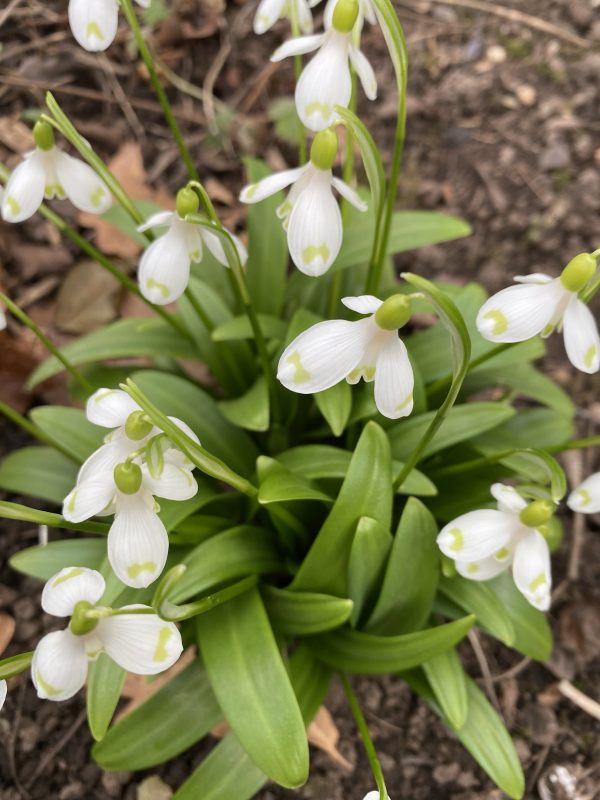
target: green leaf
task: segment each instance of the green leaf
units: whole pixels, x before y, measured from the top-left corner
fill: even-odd
[[[380,210],[385,200],[385,177],[381,157],[378,149],[369,131],[359,118],[350,110],[342,106],[336,106],[336,112],[359,145],[364,166],[371,192],[374,218],[378,218]]]
[[[262,432],[269,429],[270,405],[268,387],[265,379],[262,375],[245,394],[238,398],[219,401],[218,406],[221,412],[228,421],[240,428],[247,430]]]
[[[106,653],[102,653],[97,660],[91,663],[89,669],[86,698],[88,725],[93,737],[96,741],[100,741],[106,734],[121,694],[126,675],[126,671],[112,660]]]
[[[146,356],[152,358],[163,356],[174,358],[193,358],[197,355],[191,342],[159,317],[149,318],[144,317],[120,320],[68,343],[61,350],[65,357],[75,366],[92,363],[106,359]],[[63,371],[64,367],[58,359],[52,356],[42,363],[30,376],[26,384],[27,389],[31,389],[47,379]]]
[[[30,650],[30,652],[21,653],[14,656],[3,659],[0,662],[0,680],[6,680],[23,672],[28,669],[33,658],[34,652]]]
[[[304,140],[304,128],[299,122],[295,101],[293,97],[287,96],[274,98],[269,104],[267,110],[267,114],[269,119],[274,125],[276,136],[288,144],[298,147]]]
[[[389,530],[380,525],[377,521],[367,517],[362,517],[358,523],[351,549],[348,570],[348,593],[354,604],[351,620],[351,624],[356,627],[365,609],[371,608],[376,597],[376,593],[380,585],[388,554],[392,545],[393,539]]]
[[[84,567],[99,570],[106,555],[106,542],[101,539],[70,539],[53,542],[46,545],[38,545],[20,550],[9,559],[10,566],[18,572],[46,581],[62,569],[71,566]]]
[[[275,460],[262,456],[258,460],[258,471],[261,478],[258,496],[258,501],[263,505],[300,500],[314,500],[331,503],[331,497],[320,490],[310,481],[299,474],[289,471]]]
[[[232,318],[218,325],[212,332],[212,341],[217,342],[234,341],[242,339],[254,339],[254,333],[249,318],[245,315]],[[287,328],[286,322],[278,317],[276,317],[266,314],[257,314],[262,332],[266,339],[284,340]]]
[[[514,631],[514,638],[512,647],[524,655],[539,661],[546,661],[551,655],[553,647],[553,638],[552,631],[545,614],[531,606],[517,589],[511,575],[507,572],[486,583],[499,599],[511,620]]]
[[[360,517],[369,516],[388,529],[391,523],[392,497],[391,464],[388,440],[383,430],[376,423],[370,422],[364,428],[353,455],[340,491],[332,509],[303,562],[292,584],[292,589],[300,591],[314,591],[346,597],[347,571],[351,546],[356,526]]]
[[[143,247],[147,245],[147,240],[143,233],[138,232],[136,223],[122,206],[117,203],[101,215],[101,218],[112,225],[129,238],[139,244]],[[165,210],[153,202],[146,200],[134,200],[133,204],[145,219],[159,212]]]
[[[353,630],[348,628],[313,637],[307,641],[317,656],[331,667],[359,674],[381,674],[406,670],[421,664],[458,643],[469,631],[476,619],[472,616],[468,616],[459,620],[432,628],[412,633],[394,636],[379,636]]]
[[[459,730],[465,723],[468,713],[468,701],[466,675],[455,649],[451,648],[423,664],[423,669],[440,707],[453,730]]]
[[[294,788],[303,784],[308,777],[309,761],[308,747],[303,719],[265,610],[257,590],[251,590],[197,618],[198,642],[215,694],[229,724],[245,750],[259,768],[277,783],[288,788]]]
[[[324,594],[295,592],[270,586],[264,586],[261,591],[267,612],[273,627],[278,634],[293,637],[298,636],[302,637],[339,627],[347,621],[352,611],[353,604],[350,599],[343,599]]]
[[[573,436],[574,428],[572,419],[551,409],[545,408],[532,408],[520,410],[516,416],[505,421],[501,426],[480,435],[472,441],[472,445],[479,451],[486,455],[511,449],[527,449],[533,446],[538,449],[545,449],[562,444]]]
[[[71,523],[58,514],[49,512],[41,511],[20,504],[4,501],[0,501],[0,518],[11,519],[21,521],[32,522],[39,525],[46,525],[50,527],[61,528],[65,528],[71,530],[79,530],[91,533],[103,534],[107,534],[109,529],[109,525],[105,523],[86,521],[82,523]]]
[[[436,542],[438,528],[433,516],[421,502],[414,498],[409,498],[399,522],[378,599],[367,625],[367,630],[381,634],[400,634],[420,628],[429,617],[438,583],[439,569],[439,552]]]
[[[324,418],[327,422],[334,436],[339,437],[343,432],[348,422],[352,406],[352,392],[349,384],[345,381],[342,381],[329,389],[315,394],[314,397],[318,408]]]
[[[32,446],[13,451],[0,462],[0,489],[17,494],[50,501],[58,505],[62,505],[63,500],[75,485],[78,467],[72,460],[52,448]]]
[[[489,586],[485,583],[470,581],[458,576],[452,578],[440,577],[440,589],[441,593],[466,612],[476,615],[477,625],[508,646],[513,646],[515,638],[515,631],[511,620],[503,604]]]
[[[54,442],[60,447],[72,454],[77,461],[82,462],[93,452],[100,447],[107,432],[105,428],[93,424],[86,419],[85,412],[79,409],[59,406],[40,406],[32,410],[29,415],[35,424]]]
[[[281,313],[284,301],[288,261],[287,236],[275,211],[284,201],[283,192],[279,192],[261,202],[249,206],[247,223],[249,244],[246,268],[248,287],[257,311],[277,316]],[[249,183],[255,183],[269,175],[270,171],[264,162],[245,157],[244,162],[247,169]]]
[[[117,771],[145,769],[167,761],[183,752],[205,736],[222,718],[222,712],[211,688],[207,673],[199,660],[195,660],[160,689],[154,695],[112,727],[101,742],[93,747],[92,754],[96,762],[104,769]]]

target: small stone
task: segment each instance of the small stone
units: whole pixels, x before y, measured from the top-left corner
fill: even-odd
[[[122,787],[131,779],[131,773],[115,772],[106,772],[102,774],[101,781],[102,785],[109,797],[121,798],[122,793]]]
[[[157,775],[153,775],[144,779],[139,785],[137,789],[137,800],[170,800],[173,795],[173,790]]]
[[[571,162],[570,152],[567,146],[561,143],[557,143],[545,149],[541,155],[539,162],[540,169],[547,171],[551,171],[566,168]]]
[[[460,772],[460,765],[455,762],[448,764],[440,765],[435,768],[433,772],[433,779],[437,784],[444,785],[456,780]]]
[[[58,796],[58,800],[78,800],[85,796],[85,787],[80,781],[76,781],[62,788]]]
[[[586,28],[590,25],[594,17],[594,13],[591,0],[569,0],[567,7],[569,13],[574,23],[579,26]]]
[[[537,99],[537,92],[533,86],[526,84],[522,84],[516,87],[515,93],[520,103],[526,107],[530,107],[534,105]]]
[[[486,51],[486,59],[493,64],[501,64],[505,62],[507,58],[507,54],[505,49],[498,45],[493,45],[488,47]]]

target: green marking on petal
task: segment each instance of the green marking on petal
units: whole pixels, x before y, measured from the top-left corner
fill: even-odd
[[[488,319],[492,321],[494,325],[492,331],[492,335],[496,336],[505,333],[508,328],[508,322],[505,315],[500,310],[493,310],[484,314],[484,319]]]
[[[170,627],[164,626],[159,633],[159,638],[156,649],[153,656],[153,661],[158,662],[165,661],[168,657],[167,644],[173,635],[173,631]]]
[[[395,411],[399,412],[406,408],[409,404],[413,402],[413,393],[411,392],[403,402],[396,406]]]
[[[475,573],[479,572],[480,568],[478,564],[474,563],[469,563],[467,566],[467,572],[471,574],[475,574]]]
[[[78,567],[74,567],[67,573],[57,578],[52,584],[53,587],[55,587],[62,583],[63,583],[82,574],[83,574],[83,569]]]
[[[584,359],[584,363],[587,368],[592,368],[597,355],[597,349],[595,344],[591,344],[585,354]]]
[[[503,547],[494,554],[495,558],[500,561],[504,560],[510,555],[510,551],[505,547]]]
[[[96,660],[99,655],[103,652],[103,647],[101,647],[93,651],[90,651],[86,653],[88,659],[94,661],[92,660]]]
[[[248,200],[254,197],[258,189],[259,183],[255,183],[247,186],[243,193],[244,199]]]
[[[144,572],[154,573],[157,568],[157,562],[149,561],[142,563],[137,563],[130,565],[127,569],[127,574],[131,579],[135,579]]]
[[[308,265],[318,258],[322,259],[325,263],[329,258],[330,254],[330,250],[327,244],[324,244],[317,246],[312,245],[304,249],[302,253],[302,259],[304,263]]]
[[[71,494],[67,506],[67,511],[71,513],[75,511],[77,491],[77,489],[75,489]]]
[[[90,202],[95,208],[99,208],[101,206],[105,196],[105,191],[102,186],[98,186],[93,192],[90,196]]]
[[[286,360],[294,367],[295,371],[293,381],[298,384],[310,380],[310,374],[301,363],[301,357],[299,351],[294,351]]]
[[[529,591],[534,592],[539,589],[546,585],[547,581],[545,573],[541,573],[529,583]]]
[[[160,282],[153,278],[151,278],[146,281],[147,289],[157,289],[165,299],[169,294],[169,288],[165,284]]]
[[[276,214],[278,218],[282,219],[288,216],[293,208],[292,204],[289,200],[285,200],[276,210]]]
[[[374,380],[375,374],[375,366],[361,366],[352,370],[347,376],[347,380],[351,382],[357,382],[362,376],[366,383]]]
[[[92,21],[87,24],[85,34],[86,38],[92,38],[97,37],[100,41],[104,41],[104,35],[101,30],[97,22]]]
[[[10,211],[11,215],[15,216],[20,213],[21,207],[17,200],[12,196],[8,196],[5,201]]]
[[[549,324],[544,327],[544,328],[541,333],[542,338],[546,338],[552,334],[554,330],[555,326],[553,324]]]
[[[322,103],[318,101],[313,101],[306,106],[305,110],[306,116],[311,116],[314,114],[318,114],[322,117],[324,121],[328,121],[332,113],[332,109],[330,105]]]
[[[586,506],[593,502],[588,490],[584,489],[578,489],[577,492],[581,506]]]
[[[449,545],[449,549],[454,552],[460,552],[464,547],[464,537],[462,532],[459,528],[455,527],[450,530],[448,535],[454,538],[451,545]]]
[[[60,695],[62,690],[57,689],[44,680],[39,670],[36,670],[36,681],[42,689],[47,697],[54,697]]]

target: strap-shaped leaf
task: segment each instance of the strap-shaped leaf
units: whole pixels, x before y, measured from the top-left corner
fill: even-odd
[[[509,646],[514,645],[515,633],[511,619],[503,604],[489,586],[485,583],[470,581],[459,576],[451,578],[441,577],[440,582],[440,592],[463,610],[476,616],[478,626]]]
[[[365,516],[373,518],[386,528],[390,527],[392,504],[391,462],[388,440],[383,430],[375,423],[369,422],[362,432],[338,496],[333,507],[302,564],[291,586],[294,590],[322,592],[347,597],[347,570],[354,531],[360,517]]]
[[[86,567],[99,570],[106,555],[106,541],[102,539],[67,539],[49,543],[45,545],[38,545],[24,549],[14,554],[9,560],[11,567],[19,572],[43,580],[47,580],[62,569],[71,566]]]
[[[317,406],[322,415],[327,422],[334,436],[339,437],[343,432],[348,422],[352,407],[352,392],[349,384],[345,381],[340,381],[338,384],[324,391],[319,392],[314,395]]]
[[[486,584],[499,599],[511,620],[514,631],[514,638],[512,647],[528,657],[541,661],[545,661],[550,657],[553,647],[553,638],[552,631],[545,614],[531,606],[517,589],[511,575],[506,572]]]
[[[222,713],[210,685],[207,674],[200,661],[196,660],[171,680],[149,699],[111,728],[101,742],[94,746],[92,754],[98,765],[109,770],[123,770],[144,769],[164,762],[184,751],[207,734],[222,718]]]
[[[358,523],[352,544],[348,570],[348,593],[354,605],[351,617],[351,623],[353,627],[357,626],[365,611],[369,610],[375,602],[389,553],[392,546],[393,538],[389,530],[370,517],[362,517]]]
[[[276,633],[287,636],[299,636],[303,637],[339,627],[347,621],[353,609],[352,600],[339,598],[324,594],[295,592],[270,586],[263,586],[261,592],[269,618]]]
[[[395,636],[379,636],[352,630],[348,628],[330,633],[325,636],[317,636],[307,640],[317,656],[333,668],[360,674],[382,674],[410,669],[438,655],[459,642],[467,633],[475,621],[475,616],[468,616],[456,621],[418,632]]]
[[[466,675],[457,652],[453,647],[423,663],[423,669],[437,701],[449,723],[454,730],[459,730],[465,723],[468,713],[468,699]]]
[[[46,433],[49,438],[64,450],[72,454],[77,461],[82,462],[93,452],[100,447],[107,430],[89,422],[81,409],[58,406],[40,406],[30,411],[30,417],[37,426]]]
[[[236,341],[242,339],[254,339],[254,333],[248,317],[244,315],[231,318],[217,326],[212,332],[211,337],[214,342]],[[261,326],[265,338],[270,339],[283,340],[286,334],[287,326],[286,322],[278,317],[259,313],[257,317]]]
[[[267,383],[262,375],[245,394],[234,399],[223,400],[219,402],[219,408],[224,417],[234,425],[246,430],[262,432],[268,430],[270,415],[270,401]]]
[[[301,500],[316,500],[331,504],[332,498],[322,491],[309,480],[298,473],[289,470],[275,460],[263,456],[258,459],[258,470],[260,478],[260,484],[258,496],[258,500],[262,505]]]
[[[58,505],[62,505],[63,500],[75,484],[78,468],[75,462],[61,453],[49,447],[38,447],[34,446],[20,449],[11,453],[0,462],[0,489],[17,494],[47,500]]]
[[[212,611],[197,618],[198,642],[215,694],[229,724],[245,750],[259,769],[282,786],[293,788],[302,785],[308,777],[309,760],[307,740],[302,716],[276,641],[258,591],[254,589],[227,602]]]
[[[95,740],[99,741],[103,738],[107,731],[119,700],[126,675],[126,671],[118,665],[106,654],[102,653],[96,661],[92,662],[89,669],[86,698],[88,725]]]
[[[23,672],[30,666],[34,654],[33,650],[28,652],[22,653],[5,659],[0,660],[0,680],[6,680]]]

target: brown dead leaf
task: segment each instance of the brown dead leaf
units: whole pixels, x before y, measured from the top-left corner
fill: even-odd
[[[6,613],[0,613],[0,655],[4,652],[10,643],[14,634],[15,628],[15,619]]]
[[[58,293],[55,318],[56,325],[62,331],[77,335],[87,333],[115,319],[118,313],[118,303],[121,292],[121,283],[94,260],[81,260],[68,273]]]
[[[173,197],[163,189],[155,190],[147,184],[140,146],[137,142],[125,142],[113,159],[109,162],[108,167],[121,184],[128,195],[134,200],[149,200],[166,209],[173,209],[175,202]],[[96,233],[95,243],[99,250],[108,255],[118,256],[125,259],[134,258],[140,251],[140,245],[131,239],[100,216],[84,212],[79,215],[79,221],[81,225],[94,229]]]
[[[220,739],[224,737],[228,733],[230,729],[228,722],[226,720],[222,720],[210,731],[210,735],[215,738]]]
[[[34,143],[31,129],[27,126],[15,115],[0,117],[0,142],[15,153],[21,154],[33,149]]]
[[[128,673],[122,691],[122,696],[130,701],[116,716],[116,722],[132,712],[164,686],[194,660],[196,652],[194,647],[190,647],[172,667],[150,682],[145,676]]]
[[[354,768],[352,764],[342,756],[337,747],[340,736],[336,725],[329,711],[325,706],[321,706],[308,729],[308,739],[309,743],[324,751],[331,759],[335,763],[347,771],[352,772]]]

